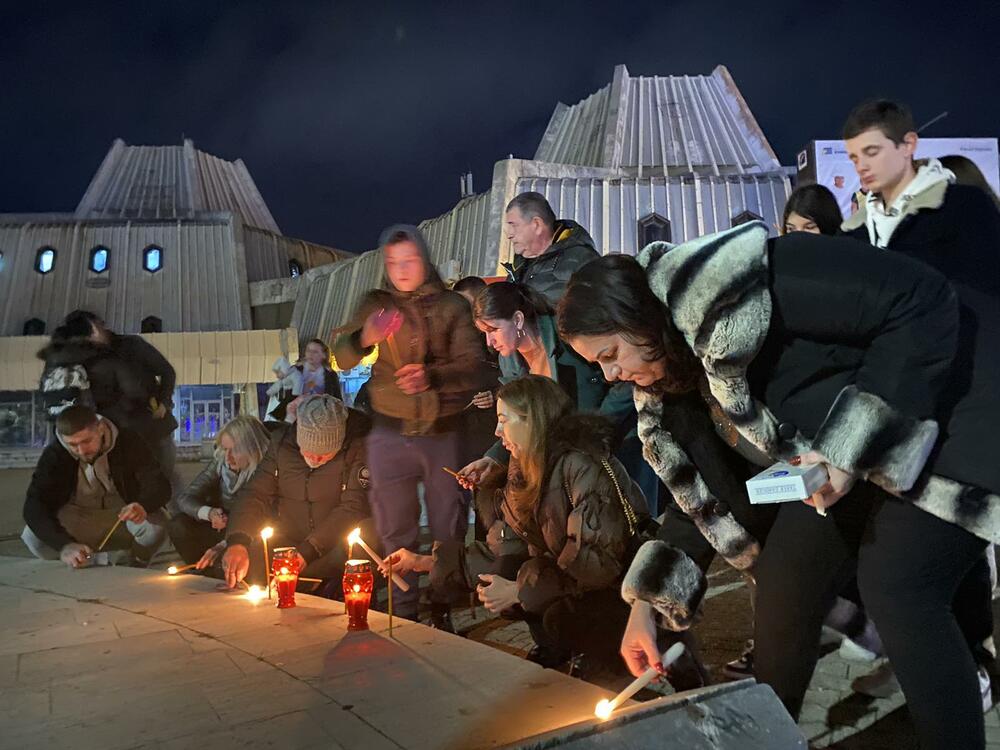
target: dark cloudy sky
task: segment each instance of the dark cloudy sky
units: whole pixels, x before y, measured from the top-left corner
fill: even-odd
[[[443,213],[458,199],[458,173],[471,168],[477,192],[489,187],[494,162],[509,155],[531,158],[557,100],[574,103],[610,81],[615,63],[626,63],[632,74],[708,74],[716,64],[726,64],[783,164],[793,164],[796,151],[811,138],[833,138],[852,103],[876,94],[908,101],[920,123],[947,109],[949,117],[924,134],[936,136],[1000,136],[1000,1],[964,0],[923,4],[865,0],[847,3],[693,2],[495,3],[265,2],[4,2],[0,30],[0,212],[73,210],[114,137],[136,144],[179,144],[183,133],[199,148],[227,159],[243,157],[284,233],[359,252],[374,245],[381,227],[393,221],[417,221]]]

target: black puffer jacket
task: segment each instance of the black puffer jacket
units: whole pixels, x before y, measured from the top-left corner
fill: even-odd
[[[585,228],[571,220],[559,220],[556,225],[553,244],[541,255],[531,258],[516,256],[512,264],[504,264],[512,281],[523,284],[542,295],[552,307],[556,306],[563,294],[570,278],[574,272],[584,265],[600,257],[593,240]]]
[[[517,509],[506,499],[500,499],[499,514],[512,530],[526,542],[531,560],[522,565],[517,578],[520,602],[530,611],[543,611],[546,604],[560,597],[617,585],[631,561],[639,534],[649,518],[645,497],[610,450],[614,428],[605,418],[589,415],[574,415],[564,419],[550,430],[546,440],[548,457],[540,495],[531,508]]]
[[[253,476],[235,496],[227,538],[229,544],[249,545],[261,528],[270,522],[281,529],[282,538],[294,544],[308,563],[345,544],[348,533],[370,514],[366,493],[370,478],[365,458],[365,438],[371,423],[366,415],[351,408],[348,417],[344,444],[332,460],[313,470],[302,459],[296,439],[296,425],[291,424],[275,430],[269,449]]]

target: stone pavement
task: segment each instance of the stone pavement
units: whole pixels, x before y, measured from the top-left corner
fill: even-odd
[[[819,748],[908,750],[917,748],[903,698],[900,694],[884,700],[869,699],[853,693],[850,683],[857,677],[868,673],[879,665],[844,660],[834,648],[821,659],[807,694],[800,725],[813,746]],[[710,590],[702,619],[695,628],[705,660],[716,679],[722,680],[721,667],[740,653],[751,630],[749,594],[734,571],[720,564],[710,574]],[[522,657],[531,646],[530,636],[523,624],[493,617],[480,607],[459,609],[453,615],[457,629],[471,640]],[[1000,707],[996,707],[986,714],[987,748],[1000,750]],[[10,653],[0,648],[0,718],[6,714],[9,707],[4,692],[8,686]],[[26,552],[19,541],[0,544],[0,554],[24,556]],[[66,613],[52,616],[64,619],[45,626],[55,632],[66,627]],[[158,567],[163,568],[169,563],[170,554],[158,558]],[[8,747],[0,731],[0,748]],[[660,693],[670,693],[669,687],[657,688]],[[12,611],[0,600],[9,618]],[[605,684],[611,690],[621,685]],[[1000,608],[995,614],[1000,622]]]
[[[242,595],[218,592],[214,580],[120,567],[72,571],[59,563],[0,557],[0,736],[3,748],[137,748],[167,750],[285,745],[290,748],[417,749],[493,747],[592,718],[594,705],[609,692],[459,637],[397,620],[392,639],[388,638],[386,616],[372,612],[370,632],[348,633],[342,603],[302,595],[295,609],[279,610],[265,602],[255,606]]]

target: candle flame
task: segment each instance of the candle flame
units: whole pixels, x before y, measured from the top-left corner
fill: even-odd
[[[352,545],[359,543],[361,538],[361,531],[359,527],[351,531],[348,537],[348,543]]]
[[[257,585],[251,585],[248,590],[245,596],[247,600],[255,604],[266,597],[266,593]]]
[[[282,575],[286,575],[289,573],[289,569],[287,567],[283,567],[279,570]]]
[[[272,527],[268,526],[263,528],[260,532],[260,535],[263,540],[268,540],[273,536],[274,530]]]
[[[360,592],[361,588],[360,584],[354,584],[353,589],[353,590],[355,593]]]
[[[597,705],[595,709],[595,716],[602,720],[607,720],[613,714],[612,702],[606,699],[602,699]]]
[[[175,575],[178,571],[178,570],[177,566],[170,566],[167,570],[168,574],[171,575]]]

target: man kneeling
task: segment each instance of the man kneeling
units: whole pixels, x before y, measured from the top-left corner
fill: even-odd
[[[347,556],[346,540],[351,530],[369,519],[370,513],[367,499],[368,469],[365,460],[364,437],[369,427],[368,418],[329,395],[306,396],[297,406],[297,422],[279,428],[272,437],[270,448],[251,479],[236,495],[228,529],[227,548],[221,563],[230,589],[248,577],[261,584],[265,580],[260,538],[261,528],[269,526],[275,528],[270,549],[293,545],[302,559],[301,575],[323,579],[341,576]]]
[[[61,412],[55,422],[55,440],[44,449],[28,489],[23,514],[26,525],[21,538],[32,553],[40,559],[60,559],[72,568],[89,566],[101,542],[119,519],[123,522],[104,546],[109,550],[128,550],[140,564],[148,563],[166,537],[165,520],[160,510],[170,499],[170,485],[146,442],[136,434],[117,426],[88,407],[75,404]]]

